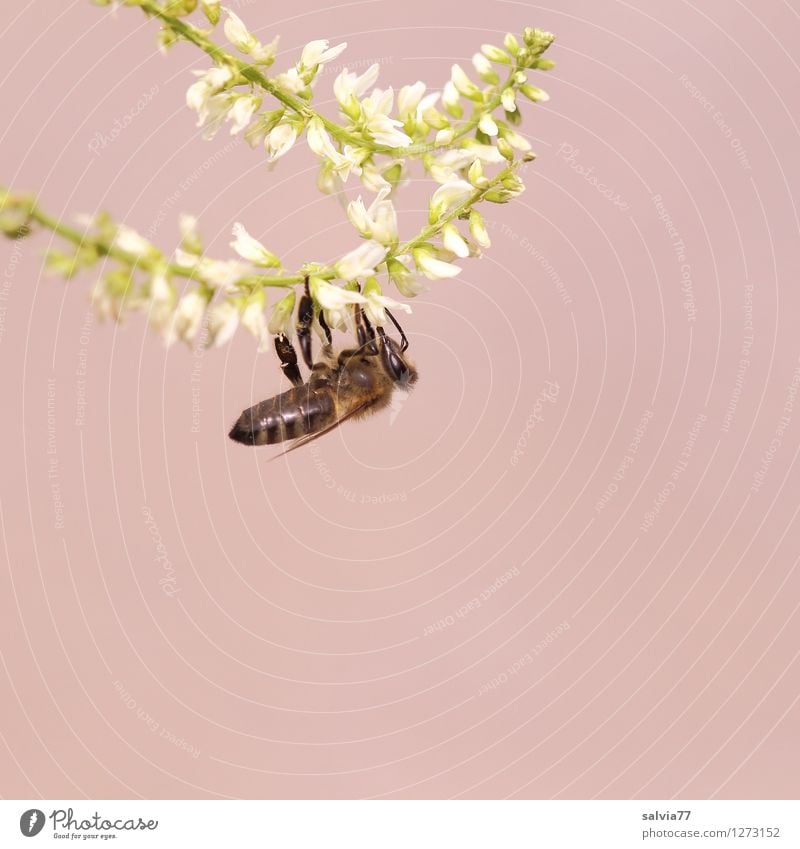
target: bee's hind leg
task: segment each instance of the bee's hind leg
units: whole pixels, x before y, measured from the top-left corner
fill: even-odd
[[[295,348],[283,332],[275,336],[275,349],[281,364],[281,368],[284,374],[294,386],[299,386],[303,384],[303,380],[299,370]]]

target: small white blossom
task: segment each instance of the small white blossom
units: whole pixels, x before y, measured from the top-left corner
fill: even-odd
[[[206,343],[208,347],[220,347],[229,341],[234,334],[239,324],[240,314],[238,307],[226,299],[211,307],[208,314],[208,338]]]
[[[469,167],[474,160],[478,159],[485,163],[496,164],[504,161],[503,157],[495,147],[490,145],[483,145],[476,142],[466,147],[458,149],[451,149],[437,155],[428,165],[428,169],[433,179],[440,183],[446,183],[458,178],[458,171]]]
[[[223,8],[227,16],[224,26],[224,32],[226,37],[240,52],[248,54],[259,44],[258,39],[251,33],[247,29],[243,22],[233,11],[226,7]]]
[[[436,258],[430,250],[420,248],[413,251],[414,259],[419,269],[424,275],[430,279],[442,279],[454,277],[462,271],[460,267]]]
[[[288,337],[292,335],[293,316],[296,298],[294,291],[290,291],[287,295],[280,299],[274,306],[267,328],[270,334],[276,335],[282,333]]]
[[[397,112],[401,119],[405,120],[409,116],[416,111],[426,90],[426,86],[424,82],[418,81],[412,85],[408,85],[404,86],[399,90],[397,98]]]
[[[126,225],[120,225],[117,229],[114,241],[115,247],[141,259],[151,254],[156,251],[155,247],[146,239],[134,230]]]
[[[501,97],[502,107],[508,112],[515,112],[517,108],[516,105],[515,93],[514,89],[509,87],[503,90]]]
[[[421,292],[427,289],[420,279],[409,270],[408,265],[412,259],[409,255],[405,254],[404,255],[388,260],[387,265],[390,279],[399,291],[406,297],[415,297]]]
[[[333,169],[344,182],[351,172],[360,173],[360,166],[362,154],[359,149],[349,146],[344,146],[342,153],[336,150],[327,131],[319,118],[313,118],[309,123],[307,131],[307,139],[310,149],[318,156],[328,161]]]
[[[233,227],[232,232],[235,238],[230,244],[240,256],[256,265],[264,267],[280,267],[280,261],[273,253],[268,250],[256,239],[250,235],[241,223],[236,222]]]
[[[361,175],[362,184],[371,191],[375,192],[379,192],[385,189],[391,190],[391,185],[383,176],[380,169],[372,163],[367,162],[362,166]]]
[[[448,223],[442,230],[442,242],[444,247],[449,251],[461,258],[469,257],[469,247],[453,223]]]
[[[357,101],[366,91],[374,86],[379,74],[379,65],[375,62],[362,75],[358,75],[345,69],[336,77],[333,87],[335,97],[347,115],[354,119],[360,112],[360,107]]]
[[[203,137],[206,141],[212,139],[216,134],[227,117],[233,104],[233,100],[230,94],[225,93],[212,96],[207,101],[203,111],[198,118],[197,127],[204,127]]]
[[[377,89],[361,101],[361,106],[365,129],[376,142],[391,147],[401,147],[408,146],[411,142],[411,138],[400,129],[403,123],[388,116],[392,110],[394,97],[392,88],[390,88],[384,91]]]
[[[274,162],[288,152],[294,144],[297,137],[297,133],[293,125],[286,123],[281,123],[271,130],[265,141],[265,147],[269,155],[269,161]]]
[[[198,114],[198,127],[204,123],[209,109],[209,100],[221,91],[233,77],[233,73],[230,68],[214,66],[206,71],[195,71],[194,74],[200,78],[188,88],[186,95],[187,106]]]
[[[301,55],[300,65],[305,68],[310,68],[330,62],[341,54],[347,48],[347,43],[342,43],[330,49],[328,39],[310,41],[304,48]]]
[[[230,131],[230,135],[236,135],[248,126],[253,115],[256,110],[261,105],[262,99],[254,95],[245,95],[236,98],[233,105],[228,112],[226,120],[233,122]]]
[[[365,298],[358,292],[331,284],[319,278],[311,277],[309,281],[309,286],[312,296],[324,312],[326,321],[329,327],[336,329],[346,329],[353,323],[352,304],[365,304]]]
[[[357,200],[350,203],[347,208],[347,215],[352,224],[365,238],[371,238],[382,244],[391,246],[397,242],[398,236],[397,216],[392,202],[387,199],[390,189],[382,188],[368,209],[366,208],[360,196]]]
[[[120,320],[122,309],[122,303],[120,297],[116,295],[109,288],[105,279],[102,279],[97,282],[92,291],[91,296],[91,303],[96,317],[101,320],[106,320],[110,318],[116,321]]]
[[[431,126],[436,123],[435,118],[438,113],[436,109],[434,108],[440,97],[440,92],[432,92],[423,96],[416,108],[416,120],[419,122],[424,122]]]
[[[364,309],[368,319],[375,325],[381,326],[387,323],[386,309],[398,309],[410,314],[412,310],[410,306],[383,295],[380,286],[375,278],[371,277],[366,282],[364,289],[365,304]]]
[[[202,240],[197,229],[197,217],[182,212],[178,218],[178,226],[181,238],[181,246],[184,250],[198,255],[202,250]]]
[[[497,148],[492,145],[479,143],[473,139],[467,139],[465,143],[464,151],[469,154],[474,158],[479,158],[484,164],[498,164],[503,163],[504,158]]]
[[[431,199],[429,208],[430,212],[430,218],[432,223],[439,219],[442,215],[464,202],[475,190],[474,186],[462,179],[455,179],[441,185],[436,190]]]
[[[375,266],[385,258],[387,251],[386,247],[370,239],[344,256],[336,263],[335,268],[337,275],[341,278],[348,281],[361,277],[375,274]]]
[[[149,284],[149,295],[148,318],[151,324],[156,330],[163,331],[169,326],[176,301],[176,294],[163,269],[159,269],[153,275]]]
[[[279,36],[276,36],[272,41],[266,44],[257,43],[253,48],[250,55],[252,60],[257,64],[266,65],[271,65],[275,59],[279,42]]]
[[[307,84],[302,78],[296,68],[292,68],[287,71],[276,76],[275,81],[280,87],[293,94],[298,94],[306,90]]]
[[[197,291],[191,291],[181,298],[173,315],[171,323],[166,332],[166,341],[169,345],[177,338],[188,343],[192,341],[197,334],[201,326],[207,303],[206,297]]]
[[[221,261],[203,257],[178,249],[175,253],[175,260],[178,265],[192,270],[210,284],[227,289],[234,288],[239,279],[252,272],[250,265],[236,260]]]

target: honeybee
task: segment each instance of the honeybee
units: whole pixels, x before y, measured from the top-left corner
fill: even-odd
[[[308,294],[302,299],[298,312],[298,337],[306,364],[312,369],[308,382],[303,382],[298,366],[295,350],[285,335],[279,333],[274,342],[284,372],[294,385],[287,391],[245,410],[229,432],[230,438],[243,444],[256,446],[294,440],[291,451],[330,431],[346,420],[360,418],[376,412],[388,405],[395,389],[408,390],[417,380],[418,372],[405,353],[408,343],[404,333],[392,316],[403,340],[399,344],[378,327],[376,333],[359,307],[355,304],[358,347],[334,354],[330,334],[320,313],[318,317],[329,342],[323,347],[321,359],[312,366],[308,328],[314,313]]]

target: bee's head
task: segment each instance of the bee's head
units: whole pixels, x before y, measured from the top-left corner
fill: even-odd
[[[379,354],[383,366],[387,374],[400,389],[407,389],[417,380],[418,374],[416,369],[396,342],[386,334],[381,334],[379,341]]]

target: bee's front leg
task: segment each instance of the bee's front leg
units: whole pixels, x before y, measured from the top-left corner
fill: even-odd
[[[303,384],[297,361],[297,356],[294,347],[284,333],[279,333],[275,338],[275,347],[283,372],[289,380],[295,386],[299,386]]]
[[[308,368],[311,369],[313,365],[311,345],[311,327],[314,316],[313,302],[309,292],[308,281],[306,278],[306,284],[305,293],[301,298],[298,306],[296,328],[298,342],[305,362]]]

